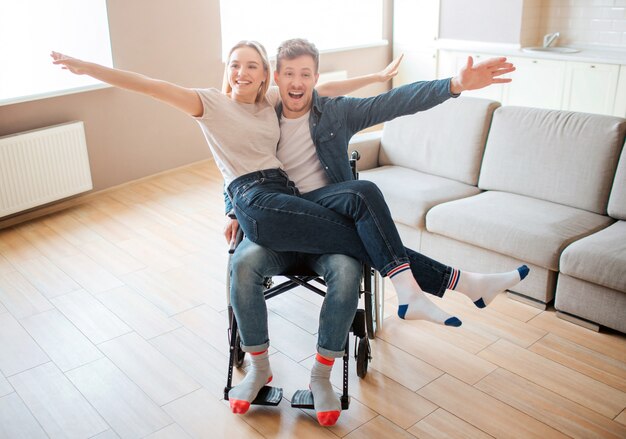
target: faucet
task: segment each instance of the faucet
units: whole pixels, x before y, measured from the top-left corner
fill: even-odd
[[[559,37],[560,35],[559,31],[554,33],[551,33],[544,35],[543,40],[543,47],[546,48],[550,47]]]

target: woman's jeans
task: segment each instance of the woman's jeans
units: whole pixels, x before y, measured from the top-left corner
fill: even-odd
[[[234,206],[236,216],[248,239],[260,245],[278,251],[291,251],[318,254],[344,254],[360,260],[375,268],[385,277],[391,269],[410,261],[413,274],[418,279],[416,271],[424,264],[446,272],[449,278],[449,269],[403,246],[387,205],[380,190],[374,183],[362,180],[348,181],[329,185],[301,195],[284,171],[277,169],[269,169],[244,175],[234,180],[227,189]],[[436,293],[420,283],[421,289],[441,296],[446,289],[439,287]]]
[[[327,291],[320,314],[317,351],[322,355],[329,358],[338,358],[343,356],[346,341],[358,304],[358,296],[362,271],[362,263],[355,259],[341,254],[314,255],[291,252],[277,252],[253,243],[245,238],[237,248],[231,260],[231,304],[237,320],[242,341],[242,349],[246,352],[260,352],[266,350],[269,346],[267,310],[264,297],[264,278],[293,272],[303,268],[324,277],[327,287]]]

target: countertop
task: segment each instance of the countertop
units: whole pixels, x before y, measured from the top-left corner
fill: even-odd
[[[437,48],[441,50],[464,51],[514,57],[523,57],[537,59],[545,59],[569,61],[614,64],[626,65],[626,49],[598,46],[593,46],[573,45],[564,47],[575,47],[581,52],[573,53],[543,52],[530,52],[522,50],[518,45],[510,44],[502,44],[468,41],[439,39],[437,43]]]

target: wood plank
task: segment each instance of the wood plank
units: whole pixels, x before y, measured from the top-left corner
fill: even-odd
[[[257,431],[265,438],[297,438],[310,439],[323,438],[336,439],[337,437],[330,428],[326,428],[319,425],[316,418],[307,415],[304,410],[292,409],[288,400],[283,399],[278,407],[274,407],[254,406],[254,410],[250,411],[240,418]],[[338,422],[342,421],[343,415]]]
[[[95,344],[101,343],[127,333],[131,331],[131,328],[88,293],[82,289],[56,298],[52,299],[53,304],[86,336]]]
[[[244,439],[248,438],[257,439],[264,438],[261,434],[251,427],[239,416],[232,414],[229,408],[204,389],[200,389],[168,404],[162,408],[189,434],[196,439],[208,439],[232,437]]]
[[[132,256],[114,244],[102,238],[88,242],[81,246],[82,252],[106,270],[115,276],[121,276],[139,270],[146,268],[145,264]]]
[[[601,353],[622,362],[626,363],[626,336],[618,333],[600,333],[594,332],[558,318],[554,312],[550,311],[546,311],[529,321],[529,324],[555,334],[587,348]]]
[[[63,258],[56,259],[55,264],[62,270],[70,276],[83,288],[91,293],[95,294],[122,286],[123,282],[103,267],[87,256],[83,253]]]
[[[317,334],[319,325],[320,308],[315,306],[294,294],[295,290],[290,292],[274,297],[266,303],[269,310],[295,325],[303,329],[311,334]],[[295,289],[306,289],[303,287],[298,287]],[[312,296],[316,293],[308,291]]]
[[[426,335],[422,332],[422,328],[427,325],[434,325],[433,323],[417,321],[405,321],[395,318],[386,319],[383,329],[379,334],[380,338],[435,367],[470,384],[474,384],[495,369],[495,365],[481,358],[451,344],[430,335]],[[461,329],[436,326],[443,332],[450,329]]]
[[[10,229],[0,230],[0,253],[12,264],[22,261],[43,256],[44,255],[14,228],[8,228]]]
[[[192,439],[178,424],[174,423],[160,430],[145,437],[145,439]]]
[[[1,254],[0,255],[0,275],[15,271],[18,268],[15,266],[7,259]],[[2,239],[2,235],[0,235],[0,239]]]
[[[0,437],[9,439],[47,439],[48,437],[19,396],[15,392],[0,398]]]
[[[344,437],[347,439],[377,439],[381,438],[390,439],[411,439],[415,437],[382,416],[378,416],[363,426]]]
[[[609,418],[615,417],[626,405],[626,393],[620,391],[532,352],[519,347],[505,340],[500,340],[487,348],[478,355],[518,375],[568,398]]]
[[[383,374],[409,389],[415,391],[442,375],[444,372],[392,345],[379,338],[370,341],[370,346],[372,354],[372,360],[369,367],[377,370]]]
[[[80,285],[64,272],[60,269],[46,257],[40,257],[16,263],[16,269],[34,286],[48,299],[52,298],[80,289]]]
[[[107,430],[103,432],[89,439],[117,439],[121,438],[113,431],[111,430]]]
[[[171,316],[191,309],[203,303],[198,298],[190,297],[181,294],[168,278],[158,271],[148,268],[121,276],[121,279],[135,290],[167,316]]]
[[[99,347],[112,362],[118,367],[154,401],[160,406],[172,401],[200,388],[200,384],[193,379],[136,333],[130,333],[98,345]]]
[[[418,393],[447,411],[477,428],[495,437],[516,439],[521,438],[566,438],[567,436],[540,422],[520,411],[498,400],[451,376],[446,374],[418,391]]]
[[[53,259],[66,257],[75,255],[79,253],[78,248],[71,244],[60,235],[48,227],[42,222],[31,222],[16,226],[16,230],[44,255]]]
[[[154,338],[150,342],[157,350],[194,380],[199,383],[213,395],[217,398],[222,398],[227,379],[228,359],[228,351],[220,352],[186,328],[181,328]],[[234,377],[239,380],[242,376],[235,369]]]
[[[42,312],[53,309],[53,304],[43,296],[21,273],[16,271],[4,274],[0,274],[0,301],[15,318],[24,318]]]
[[[9,394],[13,392],[14,390],[5,377],[0,372],[0,397],[2,397]]]
[[[88,204],[82,204],[75,210],[69,212],[70,215],[106,240],[112,243],[116,243],[134,238],[134,234],[131,229],[119,222],[113,217],[103,212]]]
[[[376,370],[370,369],[364,379],[359,379],[354,372],[350,374],[349,382],[351,394],[367,407],[383,416],[403,429],[407,429],[436,409],[437,407],[426,399],[394,381]],[[333,384],[340,389],[343,382],[334,375]],[[402,408],[398,408],[398,401],[402,401]],[[336,367],[338,372],[341,367]]]
[[[7,377],[45,363],[51,361],[48,357],[10,313],[0,314],[0,347],[0,371]]]
[[[311,334],[303,329],[271,311],[268,311],[269,332],[271,345],[298,363],[308,357],[315,352],[317,341],[317,336]]]
[[[499,368],[474,386],[486,393],[571,437],[583,439],[594,437],[610,438],[617,439],[626,437],[626,428],[618,423],[557,394],[504,369]]]
[[[626,426],[626,410],[625,408],[615,419],[615,421],[621,424]]]
[[[183,264],[179,258],[176,258],[163,249],[146,239],[139,237],[134,238],[114,243],[119,247],[136,259],[141,261],[145,266],[154,271],[167,271],[177,267],[181,267]]]
[[[112,428],[123,438],[134,437],[143,437],[161,429],[172,423],[172,419],[133,382],[106,357],[71,371],[66,374],[71,381],[98,411]]]
[[[618,361],[610,357],[579,345],[553,334],[549,334],[540,340],[529,348],[529,350],[552,360],[604,383],[621,391],[626,393],[626,364]]]
[[[491,436],[443,409],[439,408],[407,430],[418,438],[429,439],[488,439],[493,437]]]
[[[42,218],[41,222],[47,226],[68,242],[78,248],[94,240],[102,239],[97,233],[71,215],[71,211],[80,209],[80,207],[74,207],[67,211],[59,212]]]
[[[57,366],[64,372],[101,358],[103,354],[64,316],[57,309],[38,314],[21,320],[21,323],[37,343]]]
[[[107,424],[81,394],[54,364],[49,362],[13,376],[9,380],[30,411],[50,437],[77,438],[84,438],[93,436],[109,429]]]
[[[229,344],[227,331],[228,327],[228,319],[226,314],[217,312],[207,305],[202,305],[183,312],[175,316],[176,321],[180,322],[185,327],[198,336],[218,351],[227,354],[229,351]]]
[[[104,305],[135,331],[145,339],[149,339],[181,327],[181,324],[161,311],[154,305],[130,287],[124,286],[94,296]]]

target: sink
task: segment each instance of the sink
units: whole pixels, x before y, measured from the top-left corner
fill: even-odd
[[[562,47],[556,46],[558,47],[526,47],[521,50],[528,52],[543,52],[560,53],[564,54],[581,52],[580,50],[575,48],[566,47]]]

